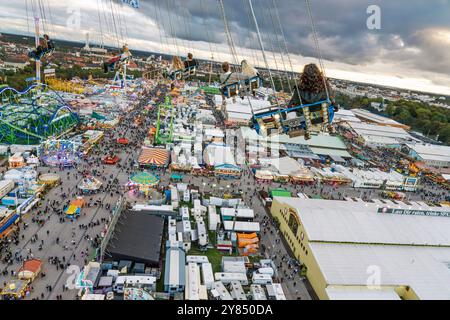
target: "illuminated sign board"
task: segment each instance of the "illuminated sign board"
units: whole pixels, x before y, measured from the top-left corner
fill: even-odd
[[[380,208],[378,209],[378,213],[396,214],[405,215],[414,215],[429,216],[433,216],[450,217],[450,212],[448,211],[425,210],[404,209],[398,209],[383,207],[385,208]]]

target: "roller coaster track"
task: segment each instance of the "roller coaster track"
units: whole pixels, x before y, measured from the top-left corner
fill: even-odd
[[[22,91],[10,87],[4,87],[0,89],[0,141],[8,143],[15,143],[19,141],[26,141],[26,143],[37,143],[51,136],[61,135],[79,122],[79,118],[66,103],[60,94],[52,89],[47,84],[34,84]],[[42,92],[52,102],[47,105],[41,105],[39,100],[43,97]],[[60,114],[63,112],[68,112],[65,114]]]
[[[44,88],[56,95],[61,101],[62,102],[64,102],[64,99],[55,91],[45,84],[33,84],[23,91],[19,91],[14,88],[10,87],[6,87],[1,89],[0,92],[0,96],[2,96],[2,100],[5,94],[10,93],[9,97],[14,97],[26,95],[26,94],[31,93],[32,90],[36,88]]]

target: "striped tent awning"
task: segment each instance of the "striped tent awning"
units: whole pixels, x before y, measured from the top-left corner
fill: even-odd
[[[169,161],[169,151],[165,149],[143,147],[142,150],[141,155],[140,155],[138,160],[141,165],[167,166]]]

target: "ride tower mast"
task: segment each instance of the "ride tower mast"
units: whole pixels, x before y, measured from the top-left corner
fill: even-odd
[[[35,64],[36,70],[36,79],[35,79],[38,86],[38,89],[41,83],[41,62],[40,58],[36,58]],[[39,23],[40,21],[39,17],[35,17],[35,47],[38,48],[40,44],[40,36]]]

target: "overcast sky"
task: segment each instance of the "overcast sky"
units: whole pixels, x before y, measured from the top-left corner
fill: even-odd
[[[333,77],[434,92],[450,94],[450,0],[311,0],[312,9],[327,75]],[[121,0],[41,0],[42,10],[35,6],[35,14],[46,18],[41,28],[55,38],[83,41],[89,31],[91,42],[117,45],[127,42],[131,48],[185,55],[188,51],[201,58],[210,58],[212,54],[216,60],[227,60],[232,62],[246,58],[260,66],[265,66],[253,19],[250,15],[248,0],[224,0],[226,14],[238,57],[231,57],[218,0],[140,0],[141,7],[136,9],[120,4]],[[294,70],[300,71],[305,63],[318,60],[306,6],[304,0],[252,0],[267,58],[271,67],[291,69],[284,43],[285,38]],[[33,18],[33,4],[38,5],[38,0],[0,1],[0,32],[29,34],[34,31]],[[372,13],[367,13],[368,5],[377,5],[381,10],[380,29],[368,29],[367,20]],[[274,3],[279,12],[284,39],[274,9]]]

